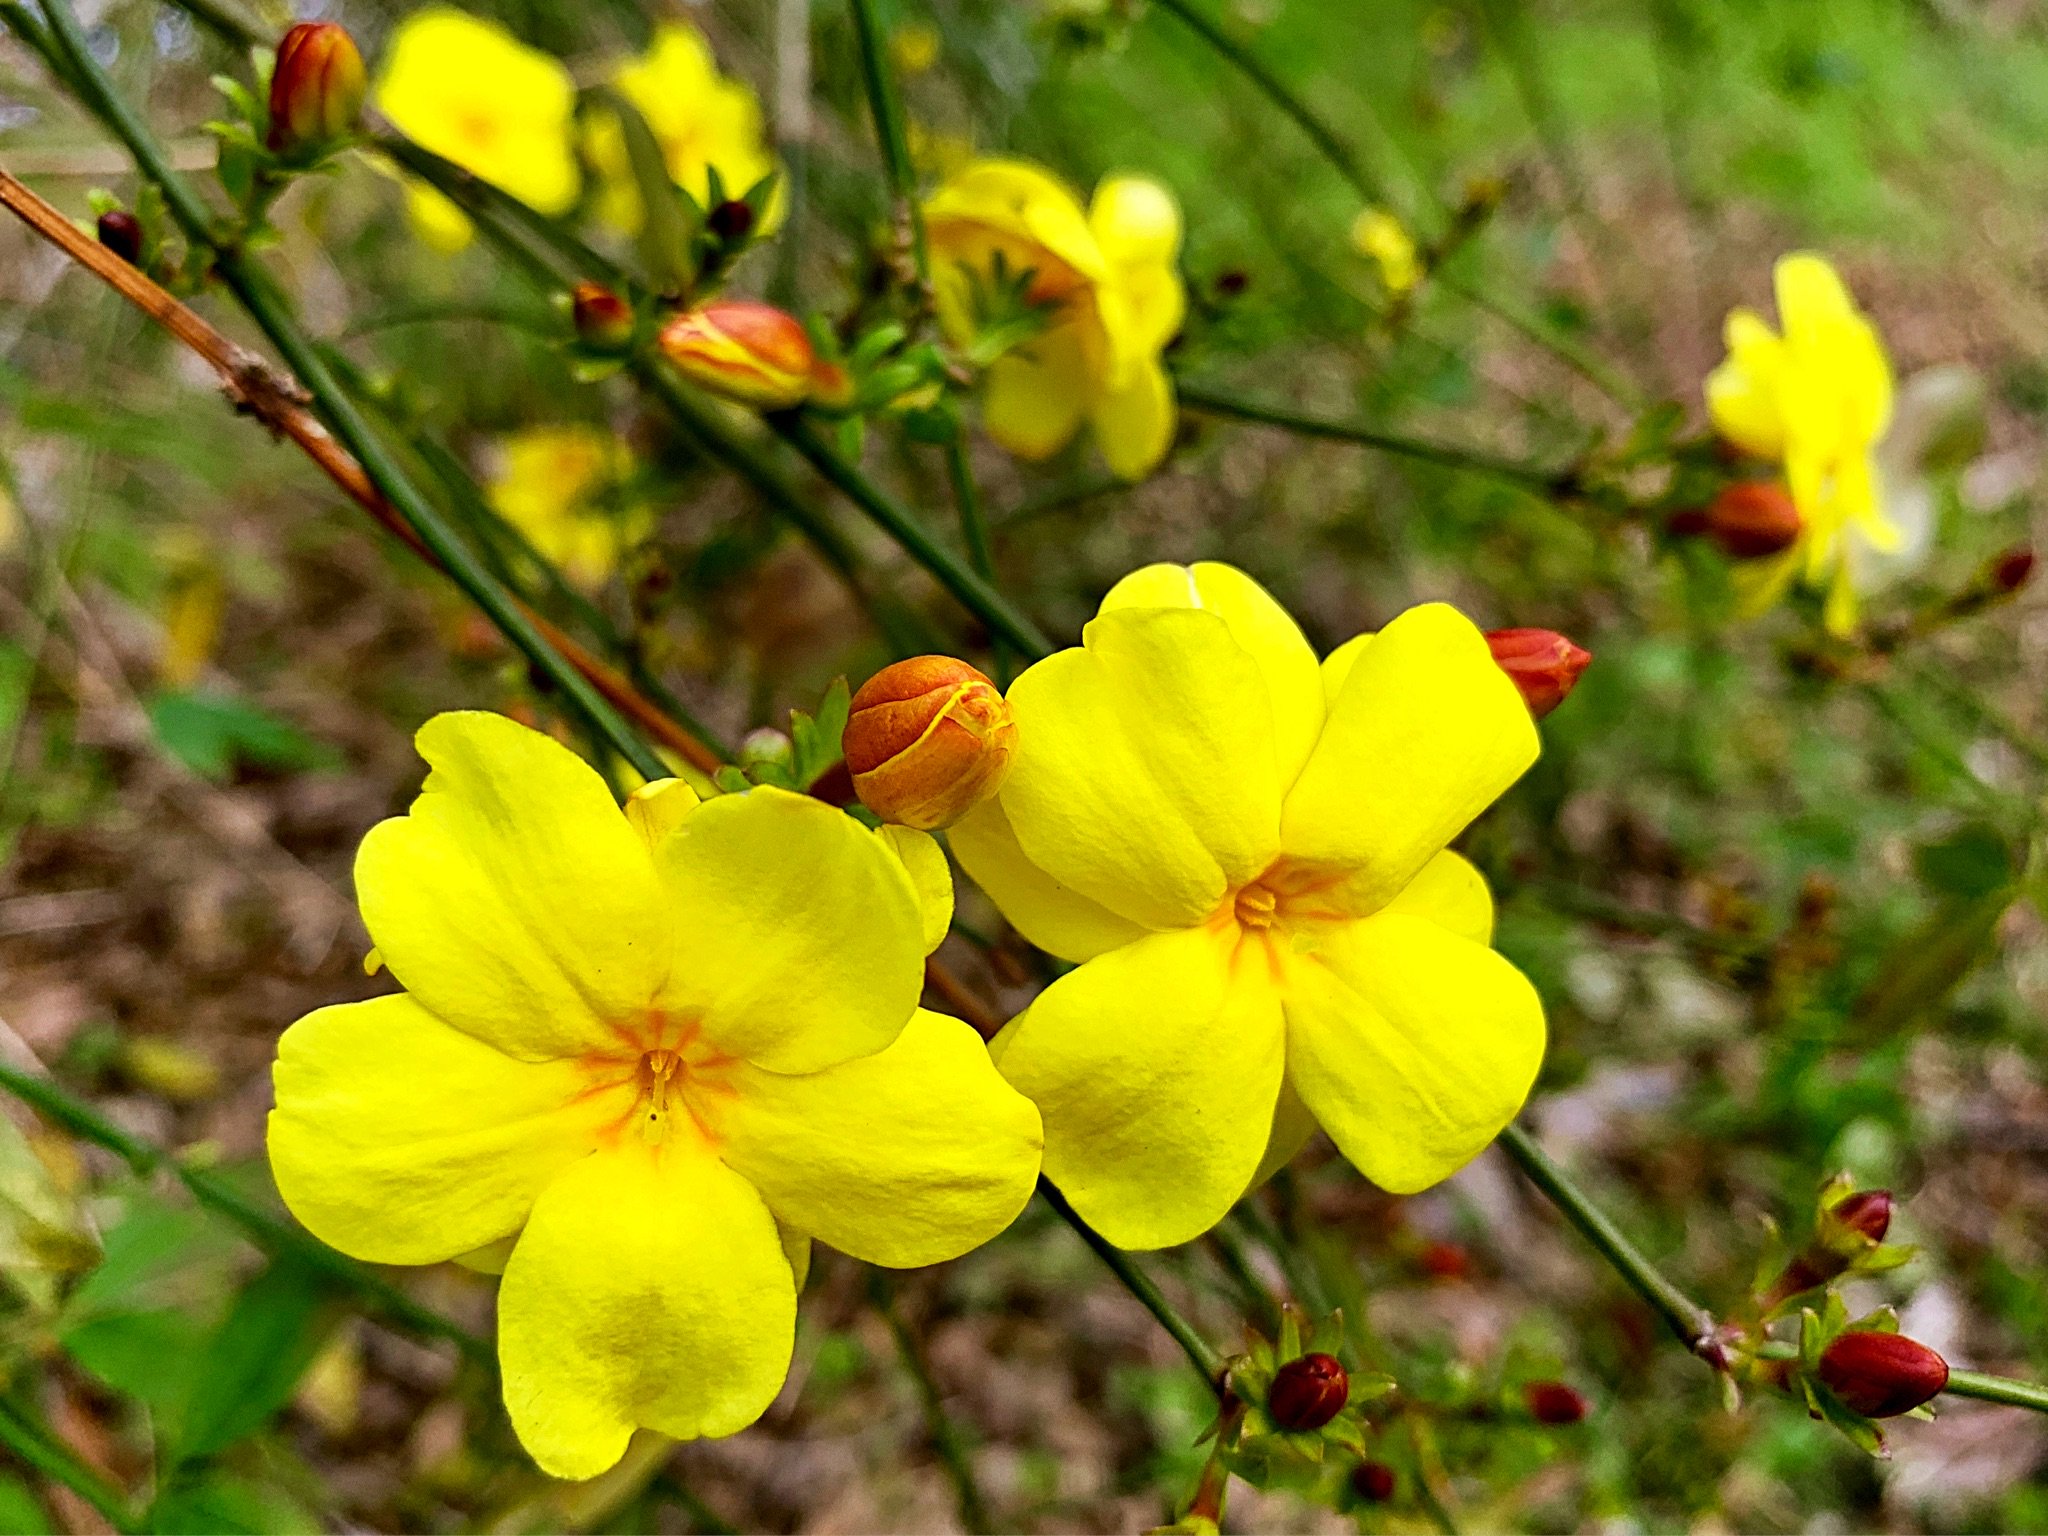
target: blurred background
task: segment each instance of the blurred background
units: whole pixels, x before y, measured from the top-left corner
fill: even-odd
[[[1747,1296],[1778,1228],[1800,1237],[1828,1172],[1893,1189],[1913,1263],[1854,1290],[1960,1366],[2048,1374],[2048,1137],[2038,805],[2048,769],[2047,616],[2032,594],[1951,616],[1988,560],[2031,541],[2048,392],[2048,8],[2029,0],[1190,1],[1350,146],[1350,177],[1180,13],[1116,0],[880,0],[927,185],[976,152],[1030,156],[1084,189],[1116,170],[1157,176],[1182,203],[1189,316],[1168,360],[1187,386],[1471,450],[1478,467],[1314,439],[1186,406],[1170,461],[1142,485],[1118,486],[1083,442],[1037,466],[971,438],[1004,589],[1063,643],[1124,571],[1153,559],[1227,558],[1266,582],[1324,650],[1421,599],[1452,599],[1481,623],[1561,629],[1596,656],[1530,776],[1466,840],[1501,900],[1500,944],[1544,992],[1553,1040],[1529,1122],[1674,1276],[1716,1308]],[[552,723],[556,701],[451,590],[222,399],[208,370],[11,221],[0,229],[0,1059],[53,1077],[115,1127],[274,1212],[260,1151],[276,1035],[310,1007],[373,993],[348,877],[355,843],[418,790],[410,733],[436,709],[481,706]],[[788,1390],[762,1424],[729,1441],[647,1449],[591,1489],[551,1486],[519,1456],[486,1365],[248,1238],[172,1180],[9,1104],[0,1164],[1,1404],[118,1487],[151,1490],[154,1530],[956,1530],[962,1516],[901,1353],[858,1265],[820,1250]],[[1463,1529],[2048,1530],[2048,1426],[2020,1410],[1960,1402],[1895,1429],[1879,1463],[1783,1398],[1737,1410],[1493,1152],[1421,1198],[1384,1197],[1319,1146],[1228,1229],[1256,1274],[1319,1310],[1342,1305],[1361,1353],[1446,1410],[1427,1436],[1387,1447],[1395,1496],[1340,1513],[1240,1488],[1236,1529],[1428,1528],[1414,1485],[1428,1477]],[[729,743],[868,675],[913,636],[985,661],[988,643],[940,590],[816,481],[798,479],[859,568],[852,584],[620,378],[589,379],[566,353],[560,309],[483,244],[443,253],[408,229],[400,182],[355,154],[288,192],[265,260],[392,429],[449,456],[506,498],[578,499],[625,547],[565,617],[598,624]],[[1887,340],[1900,379],[1945,370],[1900,406],[1935,530],[1923,562],[1866,606],[1884,646],[1825,646],[1810,605],[1739,618],[1728,561],[1667,528],[1730,306],[1769,308],[1771,261],[1801,247],[1829,254]],[[1143,1530],[1193,1488],[1210,1401],[1169,1340],[1040,1206],[997,1244],[894,1285],[999,1530]],[[888,211],[845,8],[831,0],[475,4],[593,82],[680,13],[753,91],[803,193],[733,286],[844,323],[872,294]],[[250,75],[201,5],[81,4],[99,58],[189,170],[213,164],[214,74]],[[12,40],[0,40],[0,164],[83,220],[95,188],[133,205],[129,162]],[[10,1432],[0,1459],[0,1530],[106,1529]],[[1155,1266],[1214,1340],[1234,1340],[1248,1316],[1226,1251],[1198,1243]],[[939,459],[878,426],[865,465],[951,536]],[[452,1267],[390,1277],[412,1297],[487,1334],[493,1282]],[[1021,1007],[1033,975],[1016,938],[948,951],[981,997]],[[404,6],[354,3],[247,11],[265,35],[312,16],[346,22],[372,63]],[[1564,1428],[1479,1412],[1539,1377],[1572,1382],[1592,1413]],[[1446,258],[1414,291],[1356,221],[1371,209]],[[1551,495],[1545,477],[1596,462],[1608,495]],[[245,339],[230,304],[201,293],[195,305]],[[991,935],[1001,920],[963,891],[963,915]]]

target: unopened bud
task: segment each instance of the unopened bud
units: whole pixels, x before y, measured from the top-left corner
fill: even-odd
[[[1010,769],[1017,731],[1010,709],[991,679],[953,657],[930,655],[898,662],[873,675],[853,696],[841,746],[860,802],[884,821],[928,831],[948,826],[999,790]]]
[[[1587,1416],[1589,1405],[1585,1397],[1575,1389],[1562,1381],[1549,1380],[1526,1383],[1523,1389],[1524,1404],[1533,1418],[1546,1425],[1565,1426],[1579,1423]]]
[[[1361,1461],[1351,1472],[1350,1485],[1353,1492],[1361,1501],[1374,1504],[1385,1503],[1393,1497],[1397,1487],[1397,1476],[1393,1468],[1384,1462],[1374,1461]]]
[[[1418,1253],[1418,1262],[1423,1271],[1434,1279],[1449,1281],[1468,1278],[1471,1268],[1470,1254],[1462,1245],[1450,1241],[1438,1240],[1427,1243]]]
[[[1894,1204],[1892,1193],[1885,1190],[1867,1190],[1850,1194],[1830,1208],[1823,1216],[1823,1224],[1838,1229],[1845,1235],[1873,1244],[1882,1243],[1888,1231]]]
[[[756,213],[748,203],[733,198],[713,205],[706,217],[706,228],[723,243],[730,244],[742,240],[754,229]]]
[[[591,280],[577,283],[572,293],[572,315],[578,339],[592,348],[605,351],[623,350],[631,341],[635,326],[634,312],[629,302],[610,288]]]
[[[1882,1243],[1888,1231],[1894,1202],[1888,1190],[1856,1191],[1821,1209],[1812,1241],[1798,1252],[1765,1296],[1766,1304],[1771,1306],[1829,1282],[1848,1270],[1854,1262]]]
[[[100,215],[96,225],[97,238],[100,244],[131,265],[139,265],[143,241],[143,230],[139,220],[133,213],[122,209],[112,209]]]
[[[1230,268],[1217,275],[1214,286],[1217,297],[1226,300],[1233,300],[1242,296],[1250,287],[1250,276],[1244,269]]]
[[[1949,1366],[1936,1351],[1917,1341],[1895,1333],[1855,1330],[1841,1334],[1822,1352],[1818,1372],[1821,1382],[1852,1410],[1872,1419],[1904,1414],[1935,1397],[1948,1384]]]
[[[1682,525],[1674,518],[1674,531],[1704,532],[1732,559],[1757,559],[1781,553],[1797,541],[1803,524],[1788,489],[1777,481],[1737,481],[1723,487],[1701,516]]]
[[[1568,696],[1593,656],[1558,632],[1534,628],[1509,628],[1489,631],[1485,637],[1496,662],[1518,687],[1533,716],[1540,719],[1548,715]]]
[[[1348,1402],[1349,1386],[1347,1373],[1336,1357],[1318,1351],[1288,1361],[1279,1368],[1268,1391],[1266,1407],[1275,1424],[1285,1431],[1302,1432],[1318,1430],[1333,1420]]]
[[[661,349],[680,372],[706,389],[739,402],[767,409],[791,408],[817,393],[829,399],[844,388],[843,371],[822,362],[801,322],[773,305],[747,300],[716,300],[672,317],[660,334]]]
[[[353,131],[359,118],[367,85],[364,61],[348,30],[333,22],[311,22],[294,25],[279,42],[271,82],[267,144],[274,151],[291,154],[320,148]]]
[[[1993,589],[2000,594],[2010,594],[2025,586],[2033,574],[2036,558],[2034,551],[2030,547],[2021,546],[2007,551],[1995,558],[1989,567],[1988,580]]]

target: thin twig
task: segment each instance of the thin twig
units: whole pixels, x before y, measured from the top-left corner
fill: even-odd
[[[887,1324],[905,1368],[917,1389],[929,1436],[955,1489],[962,1526],[975,1536],[984,1536],[995,1529],[979,1486],[965,1440],[947,1409],[922,1344],[901,1314],[893,1281],[886,1271],[876,1268],[869,1270],[869,1296]]]

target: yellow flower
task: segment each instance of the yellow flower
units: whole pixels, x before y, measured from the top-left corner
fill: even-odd
[[[1731,311],[1724,328],[1728,355],[1706,380],[1706,397],[1714,427],[1728,441],[1748,454],[1782,465],[1802,526],[1798,543],[1758,578],[1759,597],[1774,598],[1795,576],[1827,591],[1824,614],[1827,629],[1841,636],[1854,630],[1858,611],[1849,553],[1852,540],[1884,553],[1898,548],[1900,533],[1887,513],[1874,454],[1891,418],[1894,382],[1882,342],[1831,266],[1819,256],[1801,253],[1781,258],[1773,273],[1782,335],[1747,307]]]
[[[575,201],[580,183],[570,136],[576,89],[568,71],[559,61],[518,41],[500,26],[451,8],[432,7],[409,14],[396,28],[375,94],[376,107],[399,129],[420,144],[547,214],[562,214]],[[409,210],[422,237],[443,250],[460,249],[472,236],[469,220],[454,204],[423,183],[407,181]]]
[[[622,556],[652,532],[652,517],[643,505],[620,511],[602,505],[605,494],[619,486],[631,469],[631,458],[624,445],[607,432],[592,426],[574,424],[526,429],[502,443],[503,465],[488,485],[491,506],[574,585],[587,590],[603,584]]]
[[[708,201],[710,168],[716,168],[727,198],[739,198],[778,168],[765,136],[760,105],[750,86],[721,74],[702,34],[687,21],[662,22],[646,54],[619,67],[611,83],[638,109],[663,151],[670,178],[702,206]],[[587,136],[588,153],[604,182],[596,204],[599,216],[627,234],[638,232],[645,215],[620,126],[610,113],[592,115]],[[778,186],[759,231],[768,234],[782,217],[783,197]]]
[[[973,162],[941,185],[924,207],[940,321],[955,345],[969,345],[977,330],[974,295],[988,285],[998,255],[1013,278],[1029,270],[1028,300],[1048,310],[1047,327],[994,361],[987,370],[983,407],[986,428],[1003,447],[1024,458],[1046,458],[1070,440],[1085,418],[1110,469],[1123,480],[1140,479],[1158,464],[1172,442],[1176,404],[1160,355],[1180,326],[1186,301],[1176,262],[1181,236],[1181,215],[1170,191],[1140,176],[1103,180],[1086,212],[1071,189],[1043,169],[1020,161],[986,159]]]
[[[1077,647],[1034,665],[1008,691],[1018,734],[1003,790],[951,829],[955,856],[1027,939],[1078,967],[1050,985],[993,1043],[999,1069],[1043,1114],[1046,1172],[1082,1215],[1120,1246],[1146,1249],[1187,1241],[1214,1226],[1240,1196],[1297,1152],[1319,1123],[1358,1170],[1389,1191],[1408,1194],[1443,1179],[1486,1146],[1524,1101],[1544,1052],[1543,1008],[1528,980],[1490,948],[1492,899],[1474,867],[1445,846],[1537,758],[1531,713],[1471,622],[1441,603],[1417,607],[1318,661],[1294,621],[1252,579],[1228,565],[1144,567],[1114,586]]]
[[[370,1263],[431,1264],[511,1241],[498,1300],[499,1354],[510,1420],[534,1459],[551,1475],[587,1479],[615,1464],[636,1427],[682,1438],[732,1434],[756,1420],[780,1389],[790,1362],[797,1292],[813,1236],[865,1261],[904,1268],[944,1261],[1002,1231],[1030,1196],[1038,1166],[1039,1124],[1033,1108],[1003,1083],[970,1026],[917,1008],[927,936],[915,878],[889,842],[818,800],[767,787],[702,801],[680,780],[648,785],[621,811],[595,772],[555,741],[494,714],[436,716],[417,736],[432,771],[410,813],[374,827],[358,854],[354,878],[366,928],[404,993],[314,1011],[281,1037],[268,1139],[275,1180],[290,1209],[321,1239]]]
[[[1354,247],[1377,264],[1383,286],[1389,294],[1397,297],[1411,291],[1420,279],[1421,269],[1417,249],[1410,235],[1398,218],[1384,209],[1369,208],[1360,212],[1352,224],[1350,234]]]

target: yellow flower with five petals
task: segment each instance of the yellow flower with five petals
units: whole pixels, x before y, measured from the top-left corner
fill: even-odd
[[[1184,316],[1185,292],[1176,266],[1182,228],[1179,208],[1168,189],[1148,178],[1121,175],[1103,180],[1086,212],[1072,189],[1039,166],[1016,160],[985,159],[972,162],[939,186],[924,208],[940,322],[954,345],[969,346],[979,330],[976,293],[992,282],[998,259],[1011,278],[1032,274],[1023,297],[1046,312],[1045,326],[988,365],[982,414],[989,433],[1009,451],[1027,459],[1045,458],[1064,446],[1086,420],[1106,463],[1119,478],[1137,480],[1155,468],[1171,445],[1177,413],[1172,388],[1160,358]]]
[[[575,202],[580,181],[570,136],[576,89],[569,72],[556,58],[523,44],[499,25],[449,7],[433,6],[409,14],[394,31],[373,98],[379,111],[412,140],[547,214],[562,214]],[[407,179],[408,209],[417,230],[430,244],[449,252],[467,245],[473,230],[465,213],[425,183]]]
[[[1446,845],[1536,759],[1539,744],[1528,709],[1473,624],[1445,604],[1419,606],[1318,661],[1293,619],[1251,578],[1226,564],[1144,567],[1112,588],[1078,646],[1028,668],[1008,692],[1018,737],[1004,788],[950,831],[959,862],[1028,940],[1078,967],[1051,984],[991,1046],[1003,1074],[1041,1109],[1046,1171],[1082,1216],[1120,1246],[1148,1249],[1189,1240],[1212,1227],[1241,1195],[1298,1151],[1319,1124],[1360,1172],[1394,1193],[1414,1192],[1448,1176],[1485,1146],[1523,1103],[1544,1052],[1544,1013],[1529,981],[1491,948],[1492,903],[1482,877]]]
[[[539,1466],[558,1477],[588,1478],[615,1464],[637,1426],[682,1438],[732,1434],[757,1419],[781,1388],[791,1357],[797,1291],[812,1235],[868,1262],[908,1268],[949,1259],[1002,1231],[1029,1198],[1039,1164],[1039,1117],[998,1075],[970,1026],[917,1008],[930,931],[899,844],[814,799],[766,787],[703,801],[677,780],[644,787],[621,813],[598,774],[553,740],[496,715],[460,712],[431,719],[417,741],[432,770],[410,813],[372,829],[355,864],[359,905],[378,952],[405,992],[310,1013],[281,1037],[268,1150],[288,1207],[322,1240],[372,1263],[431,1264],[513,1240],[498,1297],[499,1354],[511,1423]]]
[[[1758,571],[1750,601],[1758,608],[1775,599],[1795,577],[1826,590],[1824,620],[1830,632],[1846,636],[1857,624],[1857,598],[1852,545],[1884,554],[1898,550],[1902,534],[1888,512],[1875,454],[1892,416],[1894,378],[1881,340],[1830,264],[1817,254],[1795,253],[1779,260],[1773,272],[1780,331],[1749,308],[1736,308],[1724,324],[1728,355],[1706,380],[1706,398],[1714,428],[1725,440],[1757,458],[1781,465],[1802,525],[1795,546]]]

